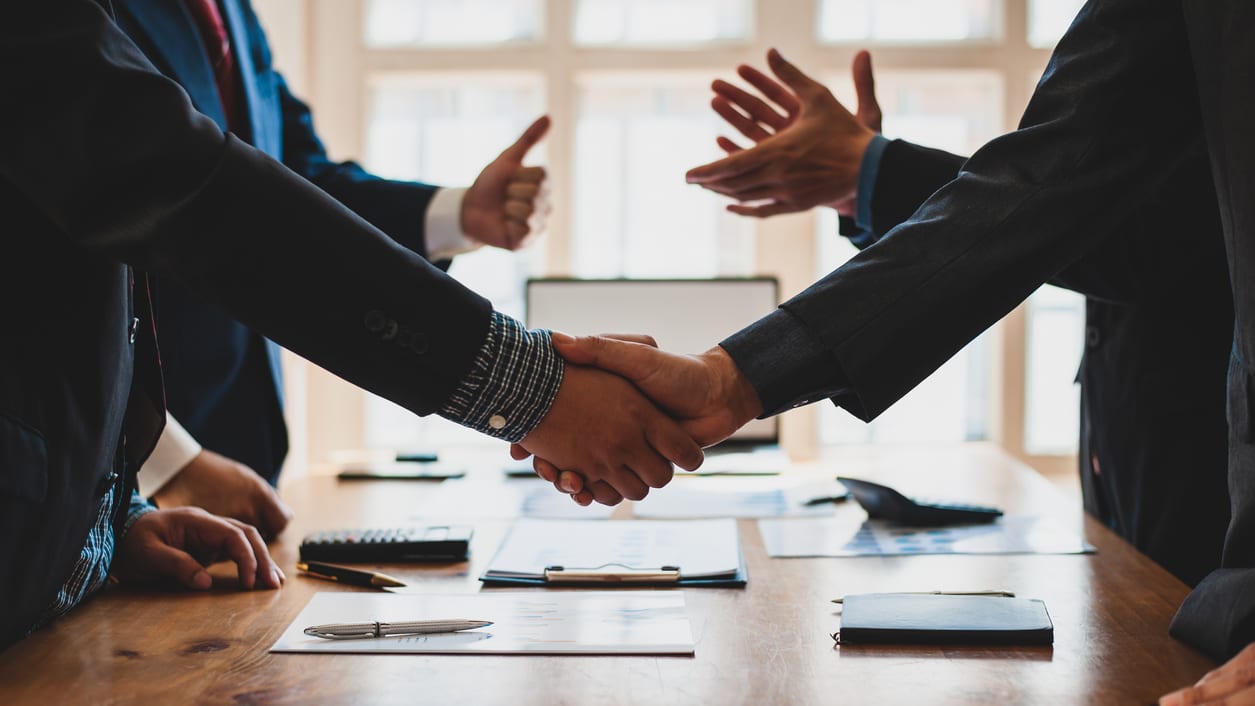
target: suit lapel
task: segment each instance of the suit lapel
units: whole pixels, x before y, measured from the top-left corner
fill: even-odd
[[[188,94],[197,110],[214,120],[223,130],[227,129],[225,116],[204,45],[194,21],[185,9],[181,0],[114,0],[116,8],[123,11],[127,17],[122,22],[124,28],[137,28],[142,36],[136,36],[134,29],[127,29],[132,38],[164,74],[180,83]]]

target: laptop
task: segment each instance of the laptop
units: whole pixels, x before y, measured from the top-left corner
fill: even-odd
[[[681,353],[702,353],[731,334],[776,309],[779,301],[778,282],[774,277],[683,279],[593,279],[547,278],[529,279],[526,286],[526,322],[529,328],[547,328],[577,335],[608,333],[644,333],[655,337],[661,349]],[[740,474],[779,472],[788,459],[779,448],[779,422],[775,417],[751,421],[726,440],[707,450],[708,459],[701,471]],[[728,454],[726,461],[717,457]]]

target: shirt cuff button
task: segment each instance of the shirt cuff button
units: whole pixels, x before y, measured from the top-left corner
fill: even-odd
[[[502,429],[507,425],[507,421],[502,415],[493,415],[488,421],[489,426],[493,429],[498,430]]]

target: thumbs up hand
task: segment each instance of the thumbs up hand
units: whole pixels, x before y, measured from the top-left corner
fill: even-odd
[[[461,211],[462,230],[470,238],[485,244],[509,250],[515,250],[523,246],[530,236],[543,230],[549,209],[545,167],[522,165],[531,148],[547,134],[551,122],[549,116],[542,116],[529,126],[518,140],[487,165],[463,196]]]

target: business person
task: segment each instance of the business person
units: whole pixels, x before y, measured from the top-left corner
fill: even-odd
[[[1229,512],[1224,381],[1232,342],[1233,316],[1218,210],[1206,156],[1201,150],[1189,157],[1152,202],[1137,211],[1094,252],[1060,272],[1051,282],[1087,295],[1084,356],[1078,376],[1081,386],[1080,476],[1085,509],[1190,586],[1219,566]],[[817,201],[842,213],[841,231],[862,249],[905,220],[935,191],[957,176],[966,158],[882,136],[869,53],[860,51],[852,65],[859,108],[853,115],[824,87],[772,52],[767,59],[779,82],[747,65],[737,72],[762,94],[756,96],[724,81],[715,81],[713,107],[740,133],[763,147],[746,153],[745,168],[774,170],[769,185],[752,187],[759,202],[746,204],[735,189],[729,209],[757,216],[780,210],[804,210]],[[772,135],[802,121],[790,147],[805,146],[801,153],[767,141]],[[699,167],[689,177],[700,185],[709,173],[722,180],[722,172]],[[851,143],[865,145],[856,168],[845,156],[858,153]],[[725,138],[718,143],[732,154],[740,149]]]
[[[1228,371],[1229,481],[1232,514],[1219,569],[1206,576],[1189,595],[1172,623],[1171,633],[1217,658],[1229,658],[1255,639],[1255,427],[1252,422],[1250,365],[1255,343],[1255,140],[1247,127],[1255,122],[1255,6],[1240,1],[1094,0],[1087,4],[1057,47],[1017,131],[991,141],[968,160],[956,179],[931,196],[910,219],[774,312],[698,356],[673,355],[643,345],[606,339],[554,340],[568,360],[601,365],[624,373],[667,410],[685,419],[684,427],[704,443],[716,441],[752,418],[829,398],[863,420],[873,418],[1043,283],[1103,243],[1103,237],[1147,205],[1205,139],[1216,190],[1234,296],[1235,338]],[[722,161],[731,173],[744,157],[735,153]],[[787,140],[792,128],[771,139]]]
[[[152,448],[166,419],[148,287],[132,267],[177,281],[261,333],[330,370],[419,414],[435,413],[588,474],[631,498],[669,481],[673,462],[690,469],[701,463],[700,447],[620,376],[560,362],[545,331],[529,331],[290,170],[229,134],[194,109],[183,88],[162,76],[115,24],[110,3],[94,0],[48,0],[8,8],[0,30],[0,63],[9,109],[0,112],[0,211],[6,220],[6,276],[0,279],[0,297],[11,332],[0,349],[0,599],[0,646],[6,646],[80,601],[102,583],[115,551],[125,576],[166,576],[203,589],[205,573],[185,571],[225,542],[207,542],[201,530],[225,521],[192,509],[154,512],[134,495],[134,472]],[[264,566],[265,545],[231,543],[242,573]],[[272,572],[242,585],[276,585],[281,576]]]
[[[450,256],[485,244],[515,250],[527,238],[544,168],[522,166],[522,159],[549,127],[547,117],[535,122],[516,143],[485,168],[470,189],[441,189],[425,184],[381,179],[351,162],[330,161],[314,127],[311,110],[289,90],[283,76],[275,70],[265,33],[248,0],[115,0],[119,26],[164,75],[182,85],[197,111],[315,184],[406,247],[446,268]],[[274,485],[287,450],[287,432],[283,416],[279,348],[213,305],[202,301],[176,280],[156,276],[152,282],[168,409],[189,434],[173,434],[169,452],[157,455],[139,474],[140,489],[163,507],[190,504],[258,523],[269,534],[277,533],[290,515],[275,495],[240,475],[252,469]]]

